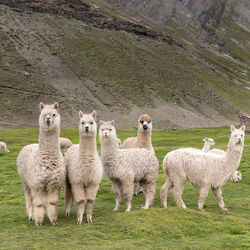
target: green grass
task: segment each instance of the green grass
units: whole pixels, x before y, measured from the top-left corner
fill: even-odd
[[[250,182],[249,177],[250,172],[249,167],[250,156],[248,152],[250,148],[250,138],[246,137],[244,152],[239,169],[242,173],[244,179],[239,183],[233,183],[229,181],[222,189],[225,202],[230,212],[224,214],[219,208],[211,192],[205,203],[205,212],[197,212],[198,191],[190,183],[186,184],[183,197],[188,209],[184,210],[176,207],[171,194],[168,199],[169,209],[164,209],[160,207],[159,191],[165,179],[160,166],[159,177],[157,183],[157,191],[153,207],[146,211],[140,209],[145,197],[141,195],[133,199],[131,213],[125,213],[125,204],[122,202],[121,211],[117,213],[111,212],[115,204],[111,183],[104,177],[100,186],[94,206],[93,224],[87,224],[85,217],[83,225],[76,225],[75,206],[70,217],[64,216],[63,199],[63,189],[61,193],[61,198],[58,206],[59,222],[58,227],[52,227],[46,217],[43,226],[39,228],[35,227],[33,222],[29,222],[25,213],[25,204],[21,180],[17,173],[15,162],[19,151],[26,144],[37,142],[38,136],[38,129],[34,128],[15,129],[11,128],[0,128],[0,140],[5,141],[11,151],[9,154],[0,153],[0,249],[38,249],[42,248],[49,249],[77,249],[81,248],[102,249],[110,248],[123,249],[164,249],[168,248],[189,249],[211,249],[250,248],[250,234],[249,230],[250,220],[249,210],[250,206],[249,189]],[[154,131],[153,136],[153,144],[161,166],[162,160],[166,153],[177,148],[188,147],[202,148],[202,140],[205,136],[214,138],[217,148],[226,149],[229,136],[229,128],[182,129],[174,131]],[[61,136],[70,138],[74,143],[78,143],[78,129],[63,128]],[[123,140],[128,137],[136,135],[136,131],[118,131],[118,136]]]

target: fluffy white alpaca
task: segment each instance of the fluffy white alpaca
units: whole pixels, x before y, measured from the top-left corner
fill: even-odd
[[[40,132],[39,139],[39,144],[33,144],[25,146],[20,152],[17,159],[17,164],[18,172],[23,182],[26,202],[26,207],[29,218],[31,220],[35,219],[35,224],[41,227],[45,213],[46,211],[52,225],[57,225],[57,215],[56,206],[58,202],[60,189],[65,181],[66,171],[63,162],[63,157],[61,152],[59,143],[60,125],[60,116],[58,112],[58,104],[54,102],[54,105],[45,105],[40,102],[40,109],[41,111],[39,119]]]
[[[186,181],[189,180],[192,184],[200,189],[200,197],[198,203],[198,209],[203,211],[203,205],[208,194],[209,188],[211,187],[216,199],[217,199],[219,206],[222,210],[227,211],[223,201],[221,188],[236,170],[238,168],[244,147],[245,126],[243,126],[239,129],[235,129],[235,127],[231,125],[231,134],[226,154],[222,155],[195,150],[191,150],[187,148],[175,150],[168,153],[163,160],[163,170],[166,176],[166,181],[161,190],[161,201],[164,207],[167,207],[167,198],[168,192],[172,189],[174,199],[178,206],[185,208],[186,207],[182,199],[182,192]]]
[[[202,151],[206,152],[210,152],[209,151],[212,145],[213,147],[214,145],[215,144],[213,139],[211,138],[206,138],[206,136],[203,140],[204,144],[202,150]]]
[[[134,183],[139,183],[143,189],[146,199],[144,207],[142,208],[147,209],[152,204],[155,194],[155,187],[158,174],[158,166],[159,164],[155,154],[148,150],[140,148],[126,149],[120,149],[116,141],[116,131],[114,125],[114,121],[108,122],[100,121],[99,137],[101,145],[101,153],[102,161],[105,173],[112,183],[116,198],[116,206],[114,210],[115,211],[119,210],[121,200],[123,194],[127,207],[126,211],[130,211],[134,187]]]
[[[60,147],[64,149],[64,154],[65,154],[70,146],[72,146],[72,142],[67,138],[60,137]]]
[[[0,152],[3,151],[4,152],[8,152],[6,153],[10,152],[7,147],[6,143],[4,142],[0,142]]]
[[[151,139],[152,131],[152,120],[150,116],[146,114],[139,116],[138,125],[138,133],[137,137],[131,137],[127,139],[122,143],[121,148],[125,149],[128,148],[144,148],[149,150],[153,152],[154,154],[154,149],[152,145]]]
[[[103,172],[102,163],[99,155],[97,151],[96,138],[97,130],[97,126],[95,120],[96,116],[96,112],[94,111],[90,114],[83,114],[80,110],[79,115],[80,120],[79,123],[79,127],[80,145],[72,145],[67,151],[65,155],[65,164],[67,171],[67,176],[65,198],[65,203],[66,215],[69,216],[72,207],[73,197],[76,202],[77,206],[77,224],[82,224],[82,220],[85,208],[86,209],[87,221],[88,223],[92,222],[93,204],[102,178]]]

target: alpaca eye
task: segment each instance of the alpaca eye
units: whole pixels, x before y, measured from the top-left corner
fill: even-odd
[[[90,122],[91,125],[93,125],[93,122]]]
[[[104,129],[101,130],[104,131]]]
[[[55,115],[57,114],[53,114],[53,117],[57,116]]]
[[[140,122],[142,125],[144,121],[142,120]]]
[[[150,123],[152,121],[150,120],[147,122]]]
[[[109,130],[112,131],[112,129]]]
[[[82,126],[84,123],[85,122],[82,122]]]

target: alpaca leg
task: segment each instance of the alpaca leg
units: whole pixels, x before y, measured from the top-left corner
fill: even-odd
[[[184,186],[184,182],[183,184],[175,183],[174,182],[173,192],[172,190],[173,194],[173,197],[177,205],[178,206],[184,208],[186,208],[186,206],[183,200],[182,199],[182,193]]]
[[[125,211],[127,212],[131,210],[131,205],[133,193],[134,187],[134,183],[131,181],[125,181],[123,182],[122,183],[122,193],[124,197],[126,205],[127,205],[127,209]]]
[[[205,200],[208,195],[209,190],[209,186],[203,186],[205,187],[201,187],[200,192],[200,196],[198,202],[198,210],[203,211],[204,211],[203,207]]]
[[[69,216],[70,214],[71,209],[73,204],[73,194],[71,189],[71,185],[67,176],[66,180],[66,184],[65,197],[65,204],[66,216]]]
[[[172,182],[171,181],[167,176],[166,181],[162,187],[160,191],[160,196],[161,202],[164,208],[167,208],[167,199],[168,193],[172,186]]]
[[[149,207],[152,203],[154,199],[155,193],[155,183],[153,182],[149,182],[145,183],[145,199],[146,197],[145,205],[141,208],[144,209],[148,209]]]
[[[212,190],[215,197],[218,202],[220,208],[224,211],[228,211],[228,210],[225,206],[222,195],[222,192],[220,187],[216,188],[213,188]]]
[[[132,195],[137,196],[138,195],[139,187],[139,183],[134,183],[134,194]]]
[[[43,190],[31,190],[31,192],[33,199],[34,213],[35,225],[37,226],[41,226],[43,221],[45,212],[45,208],[44,206],[46,202],[46,195]]]
[[[87,222],[90,223],[92,222],[93,205],[94,199],[95,201],[96,196],[99,186],[100,185],[91,185],[89,186],[85,189],[86,193],[86,199],[87,201],[86,206],[86,210]]]
[[[114,209],[112,210],[114,211],[118,211],[120,207],[120,203],[122,198],[122,194],[121,183],[117,181],[113,181],[115,182],[112,182],[112,185],[115,192],[115,197],[116,205]]]
[[[77,205],[77,209],[76,213],[77,219],[77,224],[82,224],[82,220],[85,208],[86,200],[86,196],[85,191],[83,187],[83,186],[82,182],[81,184],[73,184],[72,187],[72,192]]]
[[[57,190],[51,193],[48,193],[47,198],[47,204],[46,208],[49,219],[52,225],[54,226],[58,224],[57,221],[57,213],[56,206],[59,200],[59,196],[60,190]]]
[[[30,221],[34,220],[34,209],[32,201],[32,197],[30,188],[26,185],[24,185],[24,191],[26,203],[26,210]]]

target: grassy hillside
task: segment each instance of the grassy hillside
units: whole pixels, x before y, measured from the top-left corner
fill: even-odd
[[[64,117],[64,125],[70,126],[75,125],[75,118],[79,109],[84,109],[90,112],[95,108],[102,117],[113,117],[119,121],[118,126],[122,128],[131,128],[140,113],[145,112],[152,114],[157,128],[164,128],[171,126],[189,127],[225,125],[237,120],[238,111],[248,112],[250,105],[250,91],[245,88],[249,86],[249,67],[245,61],[240,61],[215,48],[201,50],[198,43],[186,34],[186,30],[181,25],[171,24],[172,33],[168,30],[161,32],[148,26],[136,26],[131,17],[125,17],[116,10],[114,19],[104,15],[112,15],[104,7],[95,5],[91,7],[94,11],[80,14],[74,18],[66,18],[58,14],[48,14],[49,8],[41,10],[44,13],[34,12],[30,9],[17,11],[4,5],[0,5],[0,51],[1,55],[0,64],[0,108],[1,112],[0,120],[20,124],[35,125],[37,114],[33,107],[38,105],[38,101],[51,102],[58,101],[61,106]],[[248,35],[243,35],[243,29],[238,29],[237,33],[231,30],[232,37],[237,37],[243,45]],[[164,34],[175,38],[179,45],[167,43],[163,41]],[[97,18],[86,21],[84,17],[91,14]],[[241,51],[244,58],[244,51],[232,44],[233,49]],[[158,34],[161,39],[152,38],[151,34]],[[132,29],[134,26],[141,29],[140,33]],[[18,9],[23,4],[19,1]]]
[[[15,162],[19,151],[26,144],[37,142],[38,136],[38,129],[29,128],[19,129],[0,128],[0,139],[6,142],[11,152],[8,154],[0,153],[0,249],[7,249],[38,249],[42,248],[65,249],[81,248],[86,249],[105,249],[109,248],[122,249],[159,249],[163,248],[184,249],[190,248],[195,249],[223,249],[250,248],[250,237],[249,226],[250,220],[249,211],[250,207],[249,190],[250,183],[249,178],[250,172],[248,164],[250,157],[248,153],[250,149],[248,135],[245,140],[245,148],[239,169],[243,176],[243,180],[239,183],[228,182],[223,188],[223,195],[225,203],[230,212],[224,214],[219,208],[211,192],[205,203],[205,212],[197,212],[198,191],[188,182],[185,187],[183,198],[188,208],[184,210],[176,207],[171,194],[168,201],[170,208],[164,209],[160,207],[159,191],[164,182],[164,176],[160,167],[156,196],[153,208],[146,211],[140,209],[145,197],[141,195],[133,199],[131,212],[125,213],[125,204],[122,202],[121,211],[116,213],[112,212],[115,204],[111,183],[104,177],[100,186],[94,206],[93,224],[87,224],[84,218],[83,225],[76,225],[75,206],[70,217],[65,217],[63,205],[63,190],[58,208],[59,216],[59,223],[58,227],[52,227],[46,217],[43,226],[39,228],[35,227],[33,222],[29,222],[25,213],[25,205],[22,184],[17,173]],[[226,149],[229,136],[229,127],[219,128],[185,129],[153,132],[153,143],[160,165],[166,153],[177,148],[186,147],[202,148],[202,140],[205,136],[214,138],[217,148]],[[70,138],[74,143],[78,143],[78,133],[77,129],[64,128],[61,133],[62,136]],[[123,140],[129,136],[136,135],[136,131],[118,131],[118,136]]]

